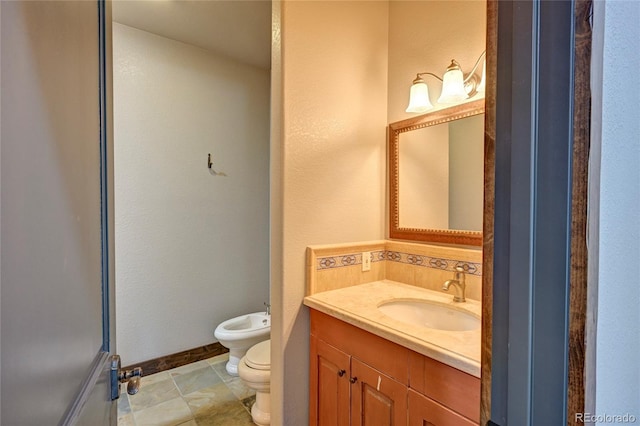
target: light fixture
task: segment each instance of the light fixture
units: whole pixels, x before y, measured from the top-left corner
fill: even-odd
[[[433,106],[429,98],[428,86],[421,77],[421,75],[428,74],[432,75],[439,79],[441,79],[434,74],[430,73],[421,73],[423,74],[418,74],[411,87],[410,92],[410,100],[409,105],[406,110],[406,112],[419,113],[425,112],[433,108]]]
[[[456,103],[468,98],[468,94],[465,90],[464,77],[460,66],[458,62],[452,59],[451,63],[443,76],[443,81],[441,93],[437,103],[445,104]]]
[[[430,75],[443,82],[441,93],[437,103],[444,104],[457,103],[475,95],[478,92],[484,92],[485,82],[485,69],[483,65],[482,79],[478,82],[478,78],[475,73],[481,60],[485,57],[486,50],[480,56],[469,74],[464,75],[460,65],[454,58],[444,74],[443,79],[432,73],[428,72],[418,73],[414,80],[411,88],[409,105],[405,112],[421,113],[433,108],[428,95],[428,89],[425,82],[421,77],[424,75]]]

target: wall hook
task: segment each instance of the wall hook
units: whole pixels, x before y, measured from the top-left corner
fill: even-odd
[[[217,176],[227,176],[227,174],[223,172],[217,172],[212,168],[213,164],[211,159],[211,155],[209,152],[208,156],[207,165],[209,170],[212,175]]]

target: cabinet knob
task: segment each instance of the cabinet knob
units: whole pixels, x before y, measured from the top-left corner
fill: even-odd
[[[343,370],[339,370],[338,372],[338,375],[339,377],[343,377],[346,373],[346,371],[342,369]]]
[[[357,382],[358,378],[357,380],[357,377],[351,377],[349,380],[352,384]]]

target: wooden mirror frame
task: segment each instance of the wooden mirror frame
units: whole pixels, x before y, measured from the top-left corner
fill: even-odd
[[[389,192],[390,224],[389,228],[390,238],[428,242],[478,246],[482,246],[482,232],[477,231],[413,228],[406,228],[400,227],[399,212],[399,137],[401,133],[433,126],[484,113],[485,109],[485,99],[480,99],[470,102],[392,123],[388,127]]]

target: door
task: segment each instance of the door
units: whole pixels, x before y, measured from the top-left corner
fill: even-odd
[[[408,392],[408,415],[409,417],[408,426],[475,426],[477,424],[425,396],[421,395],[410,389]]]
[[[350,381],[349,368],[350,356],[312,335],[311,339],[310,382],[310,425],[323,426],[349,426],[350,411]]]
[[[407,422],[407,386],[396,381],[356,359],[352,358],[351,362],[352,388],[351,402],[352,406],[352,424],[356,426],[405,426]]]
[[[105,61],[110,58],[106,43],[110,38],[109,3],[88,1],[2,2],[0,24],[1,43],[0,202],[1,249],[0,253],[1,423],[5,425],[43,425],[70,424],[115,425],[116,419],[115,404],[112,400],[109,374],[111,353],[114,347],[111,297],[113,293],[113,266],[109,262],[113,239],[110,227],[113,208],[110,190],[113,179],[107,161],[112,151],[106,116],[110,106]]]

